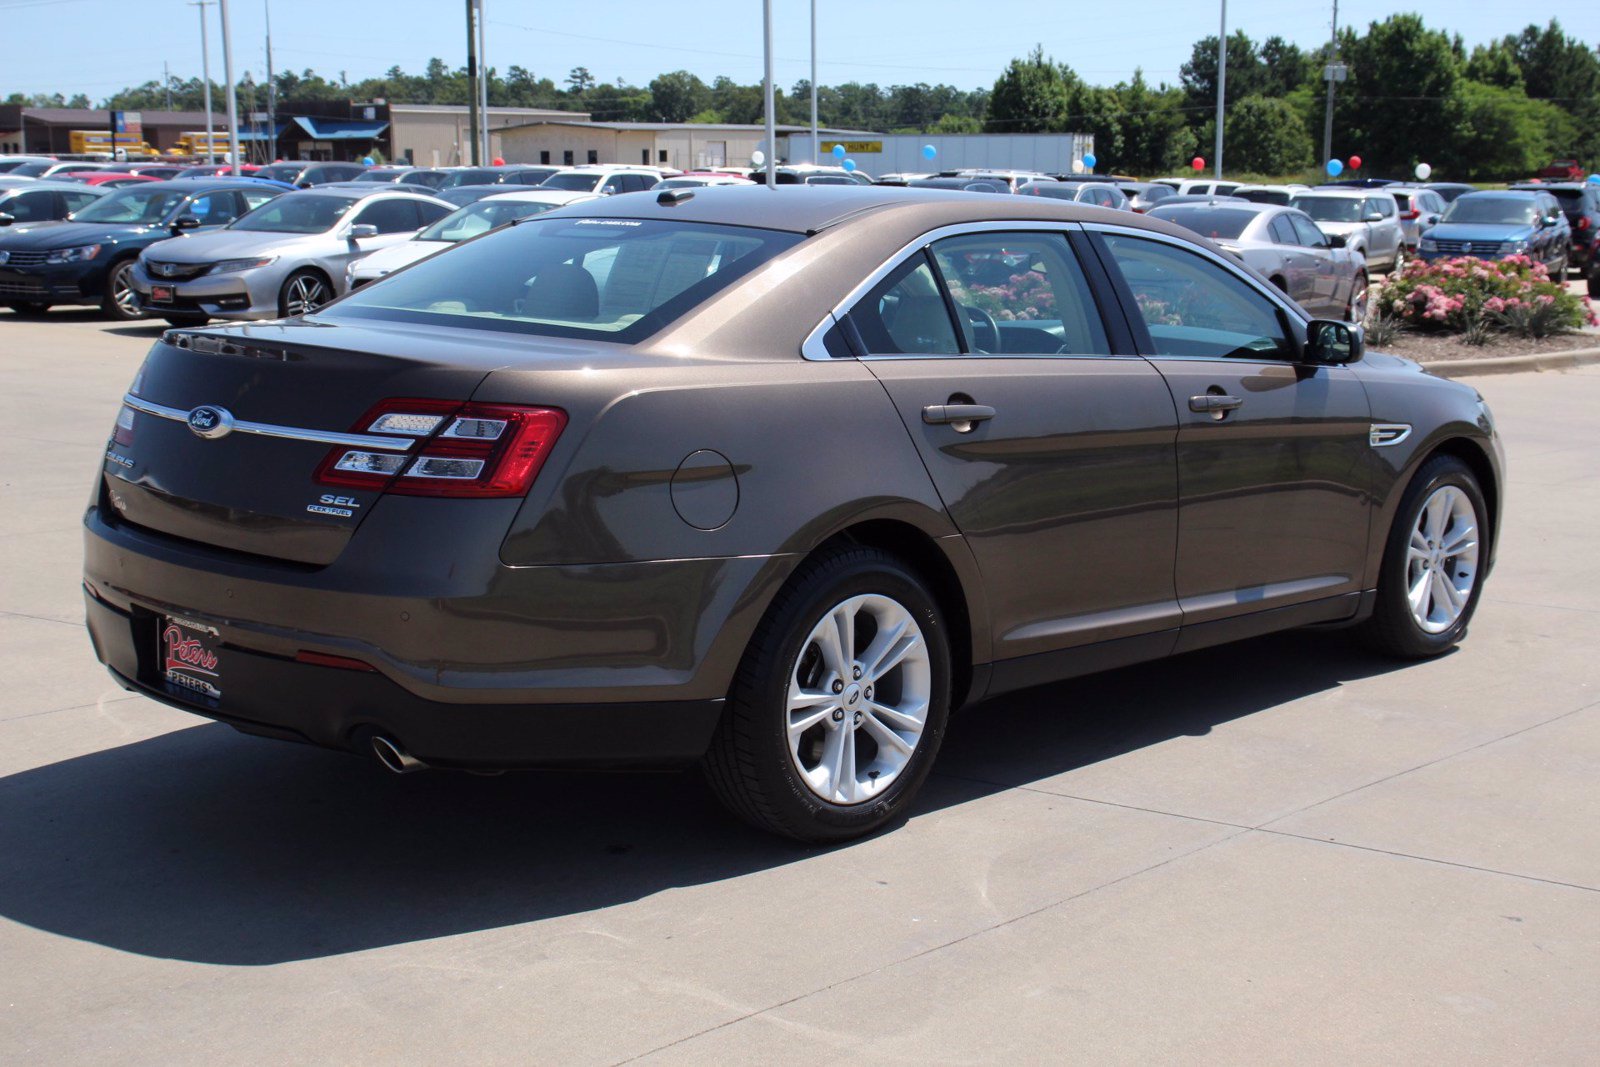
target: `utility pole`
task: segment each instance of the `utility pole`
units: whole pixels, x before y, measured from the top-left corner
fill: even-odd
[[[1338,45],[1337,32],[1338,0],[1333,0],[1333,19],[1328,62],[1324,69],[1324,77],[1327,83],[1323,148],[1322,159],[1324,164],[1332,158],[1332,140],[1335,88],[1337,82],[1344,80],[1348,69],[1338,62]]]
[[[773,77],[773,23],[772,0],[764,0],[764,107],[765,137],[767,148],[765,163],[766,184],[771,189],[775,189],[776,126],[775,121],[775,99]]]
[[[810,83],[810,109],[812,160],[813,164],[820,163],[820,151],[818,127],[817,45],[817,0],[811,0],[811,60]]]
[[[214,132],[213,109],[209,68],[206,10],[215,0],[190,0],[190,5],[199,8],[203,75],[203,93],[206,127],[206,163],[214,163]]]
[[[479,132],[479,120],[478,73],[476,46],[476,29],[475,25],[476,7],[475,0],[466,0],[467,40],[467,70],[469,82],[469,121],[468,140],[470,144],[470,159],[473,166],[481,166]]]
[[[173,110],[172,100],[170,68],[168,62],[164,60],[163,65],[163,83],[165,94],[165,109],[169,112]]]
[[[1221,24],[1219,36],[1217,81],[1216,124],[1214,154],[1215,177],[1221,179],[1223,175],[1224,137],[1227,51],[1227,39],[1226,0],[1221,0]]]
[[[480,70],[478,82],[479,100],[479,115],[482,126],[482,161],[488,165],[493,159],[490,131],[490,119],[488,109],[488,92],[489,70],[486,59],[486,22],[484,14],[484,0],[475,0],[478,37],[478,50],[477,59]]]
[[[270,22],[270,0],[263,0],[265,13],[266,37],[267,110],[268,119],[264,162],[270,163],[276,158],[277,152],[276,95],[272,54]]]
[[[229,143],[230,171],[235,178],[241,174],[237,115],[238,115],[236,91],[231,62],[231,36],[229,26],[228,0],[218,0],[221,26],[224,65]]]

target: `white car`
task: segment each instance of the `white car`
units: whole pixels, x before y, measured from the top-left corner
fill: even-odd
[[[351,263],[347,270],[348,288],[352,289],[377,279],[460,242],[519,219],[571,204],[600,198],[596,194],[537,188],[493,195],[466,205],[422,230],[411,239],[382,249]]]
[[[1243,183],[1219,180],[1214,178],[1190,178],[1169,177],[1154,180],[1154,184],[1166,185],[1171,188],[1179,195],[1211,195],[1222,196],[1233,195],[1237,189],[1243,187]]]
[[[606,195],[648,190],[670,175],[661,169],[655,168],[599,164],[565,168],[548,177],[540,184],[540,188]]]
[[[750,180],[737,175],[724,173],[686,173],[680,175],[663,179],[651,188],[660,189],[694,188],[716,186],[747,186],[756,184]]]
[[[1407,251],[1407,244],[1397,201],[1393,195],[1381,189],[1371,189],[1323,186],[1299,193],[1291,198],[1289,205],[1309,215],[1325,235],[1342,237],[1351,250],[1363,252],[1370,270],[1391,270],[1397,272],[1402,268]]]
[[[1288,184],[1254,184],[1238,186],[1230,195],[1252,202],[1282,206],[1287,206],[1293,197],[1301,193],[1310,191],[1310,186],[1297,183]]]

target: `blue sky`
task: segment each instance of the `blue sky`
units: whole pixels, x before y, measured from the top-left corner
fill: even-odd
[[[1102,0],[1093,4],[1040,0],[819,0],[819,82],[947,82],[966,88],[989,85],[1008,60],[1038,44],[1095,83],[1114,83],[1141,66],[1150,80],[1175,82],[1194,41],[1218,30],[1217,0]],[[602,81],[621,77],[640,85],[661,71],[686,68],[709,80],[720,73],[748,83],[761,77],[761,0],[485,0],[489,27],[489,63],[502,70],[514,62],[561,82],[572,66],[585,65]],[[0,0],[0,92],[86,92],[96,101],[121,86],[160,78],[164,60],[179,77],[199,75],[197,11],[180,0]],[[418,72],[433,55],[460,66],[465,52],[462,0],[270,0],[277,68],[312,68],[333,78],[343,69],[352,81],[396,65]],[[1423,0],[1406,4],[1348,0],[1340,5],[1340,22],[1364,24],[1398,10],[1417,10],[1431,25],[1458,32],[1472,45],[1557,16],[1569,34],[1600,44],[1600,4],[1518,6],[1499,0]],[[1231,0],[1228,25],[1259,40],[1275,33],[1306,47],[1327,39],[1331,4],[1286,0]],[[808,75],[808,0],[776,0],[776,81],[785,87]],[[263,74],[263,0],[230,0],[236,69]],[[213,78],[222,80],[216,9],[211,8]],[[1118,11],[1113,19],[1085,11]]]

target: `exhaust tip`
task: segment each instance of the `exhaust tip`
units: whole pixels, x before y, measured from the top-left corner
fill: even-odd
[[[396,774],[407,774],[427,769],[427,765],[410,754],[394,740],[382,735],[374,735],[371,741],[371,748],[376,758],[385,768]]]

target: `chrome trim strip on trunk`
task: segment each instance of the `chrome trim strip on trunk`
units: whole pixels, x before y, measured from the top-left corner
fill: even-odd
[[[230,432],[250,434],[299,441],[394,452],[409,452],[416,440],[410,438],[397,439],[393,437],[315,430],[238,420],[233,423]],[[123,403],[136,411],[172,421],[187,423],[190,412],[144,400],[129,393],[123,397]]]

